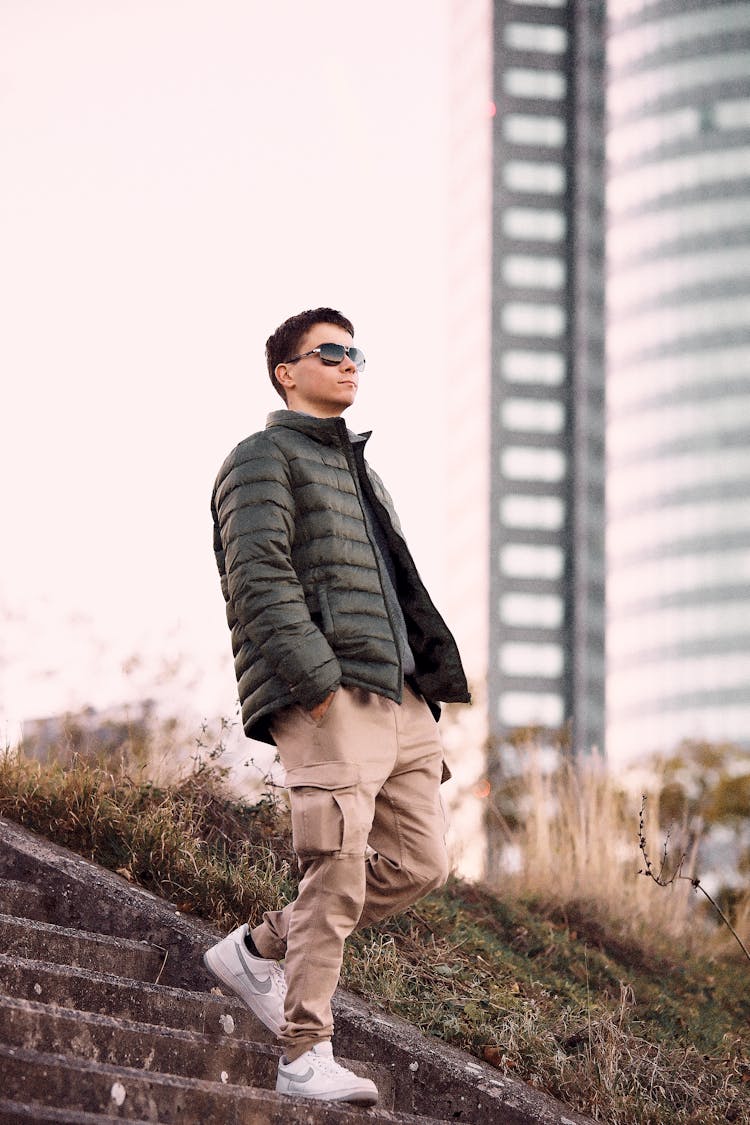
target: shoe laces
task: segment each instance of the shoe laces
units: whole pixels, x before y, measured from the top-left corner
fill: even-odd
[[[337,1078],[344,1074],[350,1074],[347,1070],[338,1063],[332,1055],[319,1055],[313,1052],[315,1060],[315,1065],[318,1070],[329,1077]]]
[[[279,962],[273,962],[269,967],[269,973],[272,981],[279,994],[283,999],[286,995],[287,989],[287,984],[283,967]]]

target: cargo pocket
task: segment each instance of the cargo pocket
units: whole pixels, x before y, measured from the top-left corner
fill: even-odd
[[[301,857],[340,853],[346,855],[364,853],[366,841],[356,815],[358,767],[350,763],[327,761],[299,766],[287,771],[286,784],[290,790],[290,798],[294,853]]]

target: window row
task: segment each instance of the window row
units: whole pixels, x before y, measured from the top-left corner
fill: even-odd
[[[552,162],[508,160],[503,165],[503,183],[509,191],[520,193],[550,195],[560,195],[565,191],[566,181],[565,170],[561,164]]]
[[[556,595],[509,592],[500,597],[500,619],[503,624],[513,627],[522,628],[557,629],[562,627],[564,616],[564,603],[562,598]]]
[[[538,242],[560,242],[565,237],[567,226],[565,215],[560,210],[515,206],[503,208],[501,216],[502,233],[509,239]]]
[[[620,718],[610,715],[606,738],[608,760],[614,763],[621,763],[631,758],[654,752],[671,752],[686,738],[701,738],[708,741],[742,743],[747,742],[747,732],[750,727],[750,705],[718,703],[714,705],[692,706],[685,704],[675,709],[660,707],[651,715],[644,717],[640,708],[635,708],[631,716]]]
[[[568,43],[567,32],[559,26],[525,22],[507,22],[503,30],[503,40],[506,47],[512,50],[536,52],[552,55],[561,55],[566,51]]]
[[[510,2],[518,6],[522,6],[545,7],[553,9],[564,9],[570,0],[510,0]]]
[[[502,71],[503,89],[507,96],[517,98],[550,101],[562,101],[566,95],[567,85],[565,76],[558,71],[538,68],[509,66]]]
[[[719,552],[705,551],[682,555],[677,559],[656,558],[625,566],[612,566],[607,577],[607,604],[609,620],[613,622],[621,616],[632,613],[634,605],[669,597],[689,596],[699,591],[741,587],[750,583],[750,552],[746,549],[734,549]]]
[[[750,224],[750,199],[738,198],[686,204],[668,204],[661,210],[613,222],[607,236],[607,256],[610,267],[631,258],[652,253],[664,246],[682,239],[694,239],[714,235],[724,243],[733,231],[745,232]]]
[[[498,702],[498,712],[500,720],[506,727],[519,727],[538,726],[556,728],[564,723],[564,704],[561,695],[551,692],[519,692],[502,692]]]
[[[672,547],[686,541],[700,541],[707,546],[712,539],[738,531],[750,531],[750,498],[720,500],[672,505],[634,513],[628,517],[611,519],[607,531],[607,548],[609,563],[612,568],[617,567],[619,561],[641,554],[657,552],[660,547]]]
[[[655,399],[699,389],[729,384],[744,385],[750,393],[750,345],[741,345],[708,349],[685,355],[665,357],[646,361],[634,361],[630,364],[618,364],[608,373],[607,390],[607,403],[610,417],[616,420],[618,411],[639,406],[644,406]]]
[[[655,260],[628,270],[615,271],[610,277],[607,286],[607,304],[610,312],[618,312],[636,304],[640,305],[691,286],[713,284],[717,282],[741,280],[746,283],[750,278],[750,245],[740,245],[716,250],[698,251],[689,250],[676,255]]]
[[[707,105],[702,107],[688,106],[629,122],[613,129],[608,134],[606,143],[608,160],[611,166],[627,163],[635,158],[674,144],[679,141],[696,136],[707,129],[726,131],[750,128],[750,98],[719,100],[713,106]]]
[[[499,647],[499,666],[502,673],[507,676],[549,679],[558,679],[564,672],[564,653],[561,645],[547,642],[506,642]]]
[[[750,593],[743,599],[686,607],[671,607],[650,611],[641,615],[633,614],[610,625],[607,634],[607,651],[613,667],[620,660],[651,651],[704,642],[746,634],[750,645]]]
[[[698,489],[708,486],[715,488],[731,483],[739,484],[746,483],[750,491],[750,447],[712,448],[667,455],[645,455],[642,459],[619,472],[614,470],[608,475],[607,488],[608,505],[615,519],[618,509],[635,509],[640,505],[676,491]]]
[[[563,452],[557,448],[526,446],[507,446],[500,452],[501,472],[506,480],[552,483],[558,483],[564,480],[567,468],[567,460]]]
[[[563,528],[565,520],[565,505],[562,499],[556,496],[536,495],[510,495],[502,498],[500,502],[500,520],[505,528],[557,532]]]
[[[667,403],[643,409],[636,419],[623,419],[620,423],[613,421],[607,429],[607,448],[609,457],[614,462],[679,441],[700,439],[703,444],[707,438],[719,445],[726,434],[745,430],[750,436],[750,385],[746,394],[723,394],[717,389],[717,397],[706,401]]]
[[[685,696],[712,691],[719,692],[746,687],[750,682],[750,636],[747,645],[734,652],[678,657],[672,659],[644,661],[629,669],[614,669],[606,677],[607,709],[614,713],[645,705],[674,696]]]
[[[636,208],[673,193],[740,180],[750,177],[750,147],[745,146],[721,151],[709,151],[671,158],[620,174],[616,173],[609,178],[607,193],[607,205],[612,216]]]
[[[563,404],[558,401],[532,398],[508,397],[503,400],[501,407],[501,422],[504,429],[520,432],[555,435],[563,432],[565,420],[565,410]]]
[[[511,543],[502,547],[500,553],[500,569],[505,576],[513,578],[556,581],[562,578],[564,570],[564,553],[561,547],[550,545],[515,544]]]
[[[501,352],[500,369],[504,381],[512,384],[560,386],[564,383],[566,371],[565,358],[560,352],[512,349]]]
[[[550,339],[559,339],[564,335],[567,323],[566,311],[557,304],[536,303],[511,301],[504,304],[501,311],[501,326],[504,334],[509,335]]]
[[[506,285],[518,288],[537,289],[562,289],[566,281],[566,263],[559,257],[507,254],[502,259],[501,266],[502,276]]]
[[[612,364],[619,365],[631,354],[670,347],[689,341],[697,341],[703,336],[714,336],[724,333],[749,330],[750,326],[750,296],[720,298],[694,303],[653,309],[624,319],[610,326],[607,339],[607,355]]]
[[[614,79],[610,84],[608,98],[608,110],[614,119],[633,113],[646,106],[659,101],[663,97],[738,80],[745,80],[750,69],[750,51],[735,51],[682,60],[668,64],[656,65],[650,69],[638,72],[626,78]],[[701,96],[708,98],[705,88]]]
[[[502,120],[502,131],[504,140],[512,145],[554,148],[560,148],[565,145],[567,131],[565,121],[559,116],[512,113],[507,113]]]
[[[686,43],[697,44],[699,40],[719,35],[730,35],[750,28],[750,7],[744,3],[724,4],[718,10],[716,6],[670,15],[664,18],[652,20],[639,26],[614,33],[610,36],[607,55],[609,65],[615,69],[625,68],[641,61],[649,55]]]

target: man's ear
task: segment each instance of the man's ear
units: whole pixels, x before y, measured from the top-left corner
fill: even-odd
[[[275,367],[274,372],[276,378],[280,385],[288,389],[294,387],[295,383],[293,372],[287,364],[281,363]]]

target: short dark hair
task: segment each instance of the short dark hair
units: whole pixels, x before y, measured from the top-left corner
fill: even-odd
[[[339,311],[329,308],[317,308],[299,313],[287,319],[276,329],[266,342],[266,357],[269,374],[273,387],[286,403],[287,399],[285,390],[275,377],[275,367],[298,354],[303,337],[314,325],[322,323],[335,325],[342,328],[353,336],[354,330],[352,323]]]

